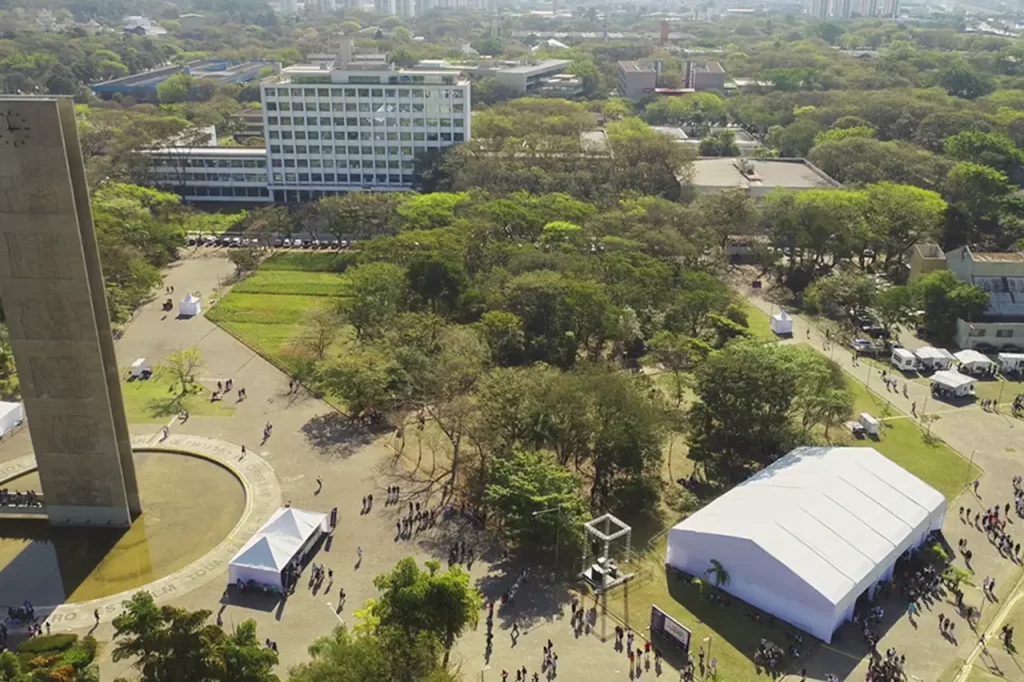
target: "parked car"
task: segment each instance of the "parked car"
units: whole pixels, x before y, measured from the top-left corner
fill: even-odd
[[[986,354],[995,353],[996,349],[992,344],[982,342],[975,345],[974,349],[981,353]]]
[[[1002,347],[1001,352],[1012,353],[1024,353],[1024,348],[1013,344],[1007,344]]]

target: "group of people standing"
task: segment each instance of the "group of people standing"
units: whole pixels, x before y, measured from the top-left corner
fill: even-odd
[[[11,491],[5,488],[0,490],[0,507],[41,507],[43,504],[34,491]]]

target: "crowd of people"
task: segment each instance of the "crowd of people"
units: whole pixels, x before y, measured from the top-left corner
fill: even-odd
[[[762,638],[753,656],[755,666],[760,666],[772,673],[777,671],[785,655],[785,649],[766,638]]]
[[[875,655],[870,658],[868,665],[868,670],[865,678],[866,682],[902,682],[907,678],[904,671],[905,655],[899,655],[893,646],[885,652],[885,658]]]
[[[37,507],[41,507],[43,503],[34,491],[11,491],[5,488],[0,490],[0,507],[20,507],[24,508]]]

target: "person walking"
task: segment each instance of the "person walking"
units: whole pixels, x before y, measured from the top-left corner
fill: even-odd
[[[97,626],[100,622],[100,614],[98,609],[94,609],[94,615],[95,623]]]
[[[314,494],[318,495],[322,492],[323,484],[322,477],[318,475],[316,478],[317,488]]]

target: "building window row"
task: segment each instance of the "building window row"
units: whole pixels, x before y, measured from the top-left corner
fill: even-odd
[[[235,159],[204,159],[188,158],[177,160],[170,158],[162,158],[158,157],[153,160],[154,165],[175,168],[181,167],[188,168],[207,168],[256,169],[265,167],[265,162],[261,159],[247,159],[243,160]]]
[[[344,168],[348,167],[359,168],[361,163],[363,167],[370,167],[374,164],[385,164],[377,167],[386,167],[388,159],[299,159],[285,158],[285,159],[272,159],[272,168]],[[406,160],[391,159],[390,162],[393,167],[410,168],[414,168],[414,161],[410,159]]]
[[[304,105],[291,105],[287,108],[280,107],[268,107],[269,110],[301,112],[309,112],[394,113],[465,113],[465,104],[413,103],[387,104],[374,102],[358,103],[348,102],[329,104],[325,103]],[[290,125],[292,120],[287,117],[281,117],[282,124]],[[278,121],[278,117],[269,117],[269,121],[274,124]],[[301,117],[295,121],[301,126]]]
[[[274,173],[273,178],[275,184],[300,184],[313,183],[336,184],[376,184],[411,185],[414,177],[410,174],[379,173],[347,174],[325,173]]]
[[[368,98],[372,97],[389,99],[418,98],[465,99],[465,90],[460,88],[456,89],[403,88],[279,88],[268,87],[264,89],[264,99],[280,97],[329,98],[335,99],[361,97]]]
[[[264,187],[217,187],[197,186],[187,188],[186,193],[188,196],[203,197],[225,197],[248,198],[260,197],[265,198],[270,196],[270,192],[268,188]]]
[[[396,142],[423,141],[429,133],[423,132],[350,131],[333,133],[329,131],[293,131],[294,137],[282,136],[283,131],[269,131],[269,139],[278,140],[282,139],[304,141],[355,141]],[[465,133],[457,132],[451,133],[441,132],[443,140],[463,141]]]
[[[267,183],[267,173],[183,173],[185,174],[156,172],[153,177],[157,183],[165,183],[180,184],[184,176],[184,182],[234,182]]]
[[[319,119],[306,119],[306,125],[313,126],[320,125],[328,128],[332,123],[338,127],[364,127],[371,128],[376,127],[401,128],[421,127],[464,128],[464,119],[438,118],[359,117],[333,118],[324,117]],[[278,131],[291,134],[290,130]],[[293,125],[304,125],[299,122]],[[303,137],[295,139],[306,139]]]

